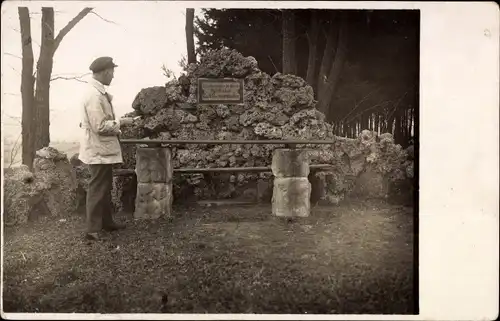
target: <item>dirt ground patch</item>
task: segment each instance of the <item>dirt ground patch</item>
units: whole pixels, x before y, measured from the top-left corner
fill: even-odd
[[[22,228],[6,228],[4,240],[4,312],[148,313],[353,313],[406,314],[415,313],[413,281],[413,209],[376,202],[362,202],[333,207],[315,207],[310,217],[291,222],[273,217],[269,206],[210,207],[175,208],[175,215],[171,220],[135,221],[130,214],[120,216],[119,220],[127,224],[127,230],[107,234],[100,242],[92,243],[82,239],[84,219],[81,215],[72,217],[63,222],[46,219]]]

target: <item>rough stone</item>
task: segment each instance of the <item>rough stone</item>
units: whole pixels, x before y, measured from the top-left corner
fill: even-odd
[[[141,219],[156,219],[162,217],[171,217],[172,213],[173,194],[172,191],[172,183],[164,184],[166,183],[137,183],[137,195],[135,201],[135,207],[134,218]]]
[[[245,140],[264,139],[307,139],[336,141],[334,145],[300,146],[317,151],[310,159],[310,164],[331,164],[334,169],[326,171],[320,179],[323,185],[320,201],[336,203],[352,194],[357,177],[370,166],[391,183],[411,179],[413,161],[409,151],[395,145],[391,134],[362,131],[358,137],[353,139],[333,136],[333,125],[325,122],[325,115],[316,109],[313,90],[302,78],[291,75],[276,74],[272,77],[260,71],[254,57],[246,57],[233,50],[224,49],[212,51],[201,57],[200,62],[186,66],[183,85],[174,80],[163,86],[143,89],[136,98],[133,105],[136,113],[145,116],[137,128],[124,133],[123,138],[158,138],[190,140],[195,139]],[[230,146],[189,144],[184,146],[169,146],[172,150],[172,162],[174,167],[209,167],[271,166],[274,149],[283,148],[283,145],[238,145]],[[248,173],[243,173],[245,183],[220,182],[216,180],[199,183],[196,174],[179,175],[174,188],[176,199],[185,200],[193,198],[218,198],[237,197],[244,194],[257,179]],[[197,105],[197,79],[202,77],[224,78],[241,78],[244,82],[243,104]],[[135,169],[135,146],[123,146],[124,164],[119,167]],[[178,106],[192,105],[194,109],[183,109]],[[182,197],[178,198],[177,189]]]
[[[61,153],[54,148],[50,147],[46,147],[36,152],[34,163],[34,174],[51,187],[44,192],[44,200],[50,212],[51,216],[60,217],[70,215],[76,212],[78,204],[77,198],[78,181],[72,166],[65,154]]]
[[[291,177],[303,177],[307,178],[310,172],[309,165],[309,159],[308,152],[303,150],[295,149],[275,149],[272,159],[272,171],[274,176],[278,178]]]
[[[354,189],[352,195],[353,196],[366,199],[367,198],[387,198],[389,191],[389,185],[388,181],[381,173],[376,171],[372,166],[368,166],[363,173],[362,173],[357,177]]]
[[[256,135],[262,136],[268,139],[281,139],[283,135],[283,133],[281,129],[268,123],[258,123],[255,128],[254,131]]]
[[[310,213],[310,207],[311,185],[307,177],[303,178],[291,177],[285,178],[274,178],[274,187],[272,199],[272,212],[274,216],[283,217],[307,217]]]
[[[137,193],[137,179],[135,174],[130,176],[113,176],[112,197],[112,201],[113,209],[115,213],[121,212],[132,213],[135,211],[135,201]]]
[[[35,176],[24,164],[18,167],[8,168],[4,169],[4,207],[3,218],[5,226],[20,225],[27,223],[30,219],[34,218],[40,214],[50,214],[44,203],[44,193],[50,186]]]
[[[171,182],[173,174],[172,159],[172,155],[170,149],[166,148],[137,148],[137,155],[136,174],[138,183],[167,183]]]
[[[182,116],[172,108],[164,108],[159,110],[159,112],[153,116],[146,119],[144,126],[143,127],[151,132],[172,131],[176,131],[181,126]]]
[[[156,87],[145,88],[140,91],[135,98],[131,106],[137,111],[144,115],[151,115],[155,114],[158,110],[162,109],[168,102],[169,98],[167,94],[166,87],[160,86],[154,86]]]

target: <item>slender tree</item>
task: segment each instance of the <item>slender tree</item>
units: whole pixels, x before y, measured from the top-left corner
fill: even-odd
[[[19,7],[18,12],[20,24],[22,51],[22,72],[21,83],[22,105],[22,164],[27,165],[31,170],[33,165],[35,147],[34,146],[34,135],[35,131],[34,122],[34,88],[35,80],[33,66],[34,62],[34,58],[32,46],[31,31],[31,21],[28,8],[24,7]]]
[[[195,63],[196,63],[195,45],[194,42],[194,9],[192,8],[186,8],[186,23],[185,28],[186,38],[187,48],[188,64]]]
[[[318,58],[318,42],[320,30],[320,20],[319,15],[317,10],[312,10],[311,13],[310,23],[310,27],[307,33],[308,45],[308,62],[307,69],[306,80],[314,89],[316,84],[316,66]]]
[[[282,11],[283,18],[282,19],[282,28],[283,38],[282,42],[283,46],[283,52],[282,56],[283,60],[282,66],[283,64],[282,73],[285,74],[297,74],[296,47],[295,15],[293,10],[288,9]]]
[[[21,84],[22,106],[22,163],[32,168],[35,151],[47,146],[50,144],[50,110],[49,106],[50,100],[50,85],[53,66],[53,58],[56,51],[64,37],[87,15],[92,11],[92,8],[85,8],[79,13],[55,36],[54,17],[54,11],[52,7],[42,7],[40,53],[35,72],[34,71],[34,59],[32,47],[31,25],[30,13],[28,7],[18,7],[18,13],[20,22],[22,50],[22,77]]]
[[[328,73],[320,73],[320,76],[318,90],[318,102],[317,109],[327,115],[328,119],[332,119],[333,112],[330,107],[330,104],[336,92],[337,86],[346,57],[346,46],[347,26],[346,14],[340,14],[339,29],[336,41],[334,40],[335,36],[329,37],[329,43],[336,42],[335,51],[325,52],[322,67],[322,71],[325,64],[326,65],[325,70],[328,70]]]
[[[52,7],[44,7],[42,10],[42,34],[40,54],[37,65],[36,88],[34,99],[36,112],[35,150],[48,146],[50,143],[50,110],[49,106],[50,100],[50,84],[53,65],[53,58],[56,51],[64,37],[86,16],[92,11],[92,8],[85,8],[72,19],[59,33],[55,38],[54,31],[54,11]]]

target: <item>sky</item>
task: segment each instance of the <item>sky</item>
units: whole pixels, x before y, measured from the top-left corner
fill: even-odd
[[[88,73],[90,63],[99,56],[111,56],[119,67],[115,71],[115,77],[108,90],[114,97],[114,106],[118,117],[132,110],[132,102],[139,91],[146,87],[163,85],[167,80],[161,69],[163,63],[178,76],[181,71],[179,62],[186,53],[185,26],[185,8],[188,4],[159,1],[129,1],[125,2],[105,1],[96,3],[56,1],[50,3],[35,1],[3,1],[2,6],[2,117],[4,136],[14,140],[20,134],[21,100],[20,92],[21,74],[21,45],[17,7],[21,5],[30,8],[35,63],[38,58],[40,39],[41,9],[42,5],[54,7],[56,34],[77,14],[86,6],[93,6],[96,13],[103,18],[115,22],[111,24],[93,14],[89,14],[74,27],[62,41],[54,56],[53,76],[74,76]],[[51,124],[50,128],[51,140],[78,141],[81,134],[78,129],[79,119],[79,110],[83,93],[87,84],[73,80],[56,80],[51,82],[50,92]],[[201,13],[198,8],[195,13]]]

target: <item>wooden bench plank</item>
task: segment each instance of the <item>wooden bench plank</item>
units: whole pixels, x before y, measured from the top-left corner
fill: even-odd
[[[271,167],[227,167],[223,168],[181,168],[173,169],[174,173],[199,173],[222,172],[272,172]],[[113,170],[113,176],[127,176],[135,174],[135,170],[131,169],[117,169]],[[309,166],[311,170],[317,170],[324,169],[333,168],[333,165],[323,164],[314,164]]]

